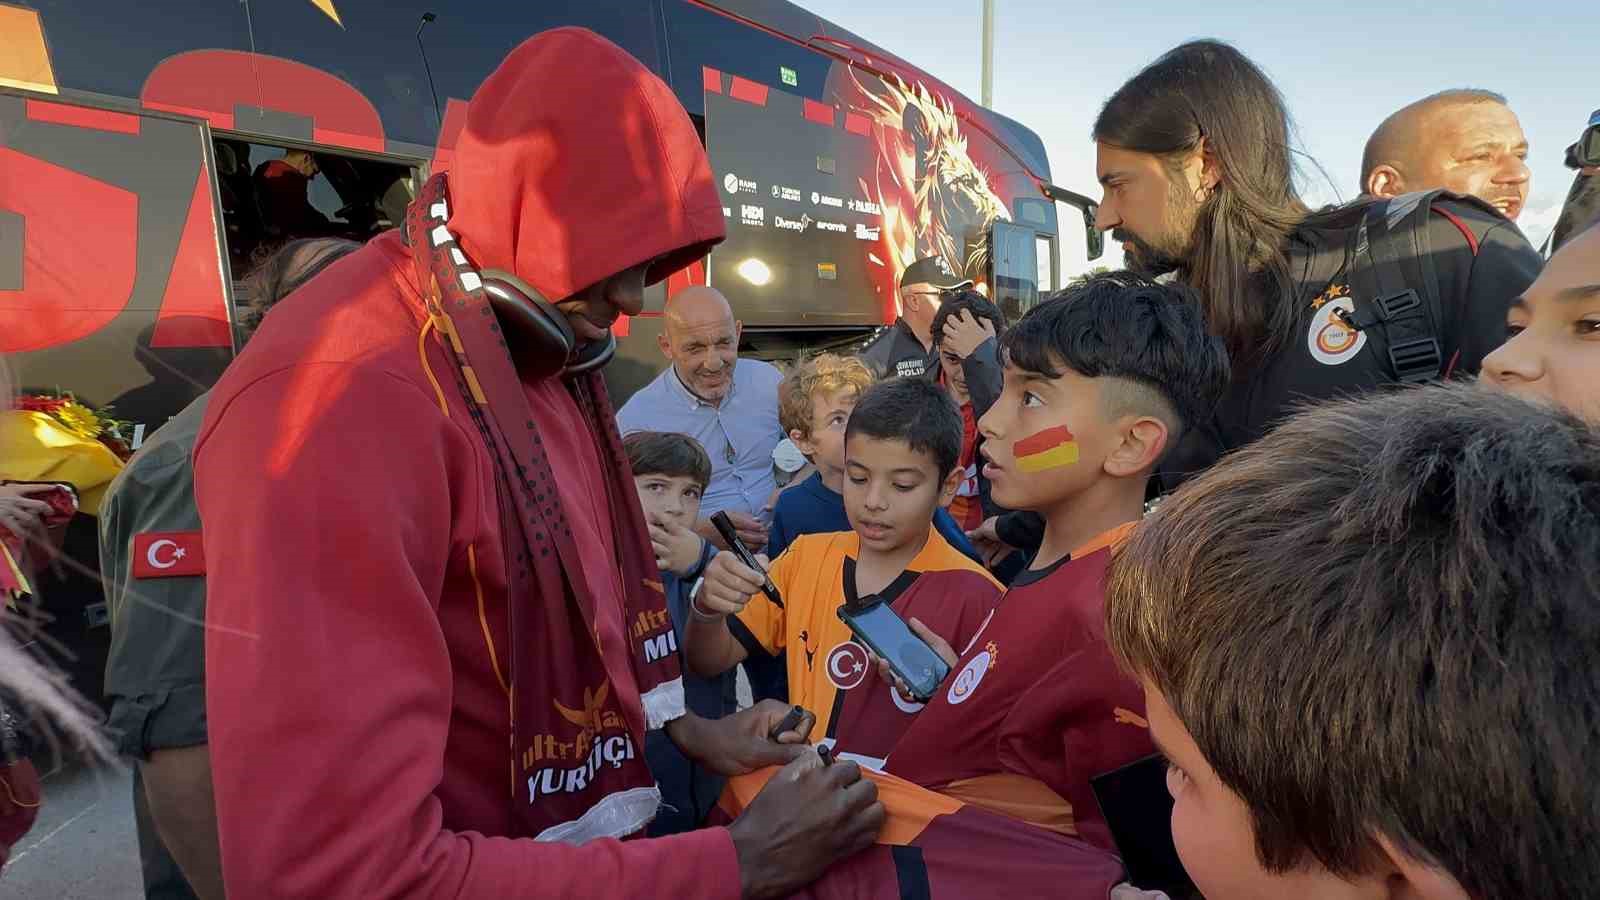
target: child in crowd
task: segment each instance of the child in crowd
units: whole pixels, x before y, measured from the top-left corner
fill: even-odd
[[[842,439],[845,506],[853,531],[797,536],[765,574],[742,564],[734,553],[721,553],[711,561],[691,600],[686,655],[691,670],[712,677],[751,657],[787,654],[789,701],[816,713],[812,740],[833,739],[841,749],[869,759],[882,757],[917,710],[878,681],[865,651],[837,615],[842,605],[887,601],[902,617],[919,616],[937,633],[961,643],[978,630],[1001,591],[981,565],[955,550],[930,523],[935,510],[951,496],[959,480],[960,419],[951,401],[937,386],[919,379],[896,379],[868,388],[849,415]],[[828,464],[822,444],[837,438],[816,434],[819,467]],[[762,586],[769,577],[779,597],[768,597]]]
[[[1107,633],[1118,656],[1143,685],[1151,730],[1169,760],[1173,837],[1188,873],[1207,897],[1323,897],[1452,898],[1593,897],[1600,879],[1600,665],[1600,435],[1570,414],[1469,385],[1427,387],[1333,404],[1302,413],[1184,487],[1141,524],[1112,567],[1107,602]]]
[[[817,471],[792,489],[781,493],[775,506],[766,551],[774,560],[800,535],[850,531],[843,493],[845,474],[844,436],[846,424],[862,393],[875,382],[871,371],[860,359],[824,353],[795,365],[779,388],[779,417],[782,428]],[[945,540],[968,556],[976,558],[961,526],[941,507],[933,513],[933,523]]]
[[[716,550],[691,530],[698,517],[702,495],[710,479],[711,461],[699,443],[687,435],[657,432],[634,432],[623,438],[623,447],[629,461],[662,578],[661,585],[672,622],[673,652],[684,645],[684,633],[688,620],[688,591]],[[646,734],[646,757],[662,791],[663,806],[649,830],[651,837],[697,829],[721,793],[724,779],[687,759],[664,732],[657,730]],[[705,718],[719,718],[738,709],[734,672],[704,679],[686,671],[683,676],[686,705],[691,711]]]
[[[961,291],[947,298],[933,319],[930,332],[940,363],[938,381],[949,393],[961,412],[963,423],[963,441],[960,463],[964,478],[948,508],[955,521],[966,531],[977,529],[986,518],[1000,511],[993,506],[988,482],[979,471],[978,449],[982,441],[976,423],[996,400],[1001,388],[1001,372],[991,355],[970,350],[954,339],[946,340],[947,330],[954,332],[953,321],[977,324],[980,333],[1003,335],[1004,321],[998,308],[975,291]],[[977,375],[979,380],[969,384],[970,375]]]
[[[1005,334],[1003,394],[979,423],[994,501],[1010,509],[1037,511],[1047,524],[1038,554],[1008,589],[991,621],[958,654],[924,631],[924,637],[951,662],[951,675],[893,748],[886,770],[926,787],[1108,849],[1114,845],[1091,791],[1090,779],[1152,754],[1139,685],[1119,670],[1103,639],[1103,583],[1111,550],[1142,515],[1147,479],[1188,423],[1209,412],[1228,381],[1227,352],[1206,331],[1182,289],[1119,273],[1087,279],[1034,308]]]
[[[1569,241],[1551,258],[1536,281],[1519,297],[1513,299],[1508,318],[1508,342],[1484,358],[1480,380],[1533,400],[1557,404],[1594,423],[1600,423],[1600,393],[1594,388],[1600,380],[1600,226],[1595,226]]]

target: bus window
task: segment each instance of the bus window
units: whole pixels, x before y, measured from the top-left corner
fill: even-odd
[[[240,281],[284,243],[303,237],[339,237],[362,242],[401,223],[415,191],[415,169],[406,165],[345,156],[318,150],[282,147],[222,137],[213,139],[232,277]]]
[[[1056,240],[1053,236],[1041,234],[1036,236],[1035,242],[1038,273],[1037,283],[1038,291],[1042,294],[1052,293],[1057,289],[1056,264]]]
[[[995,222],[990,231],[990,252],[992,276],[990,280],[991,299],[1000,310],[1007,322],[1014,322],[1035,305],[1039,295],[1039,267],[1036,257],[1037,249],[1035,232],[1030,228],[1006,222]]]

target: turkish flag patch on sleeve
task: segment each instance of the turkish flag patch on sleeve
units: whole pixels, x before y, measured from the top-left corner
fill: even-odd
[[[133,539],[132,576],[140,579],[186,576],[204,576],[205,562],[200,530],[177,532],[148,532],[136,534]]]

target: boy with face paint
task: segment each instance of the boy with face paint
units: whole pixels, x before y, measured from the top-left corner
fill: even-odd
[[[923,635],[951,664],[951,674],[890,753],[887,771],[947,795],[1110,849],[1114,846],[1090,789],[1090,779],[1153,753],[1139,684],[1119,671],[1103,640],[1103,586],[1111,551],[1140,517],[1151,472],[1188,423],[1210,412],[1227,383],[1228,359],[1219,341],[1207,334],[1183,287],[1152,283],[1128,272],[1086,279],[1032,310],[1007,333],[1002,343],[1005,388],[982,420],[984,471],[996,502],[1011,509],[1036,511],[1046,522],[1044,537],[1030,568],[1018,575],[985,628],[957,654],[924,630]]]

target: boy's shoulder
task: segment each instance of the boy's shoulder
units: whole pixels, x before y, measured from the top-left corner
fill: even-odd
[[[1000,583],[985,566],[954,547],[937,529],[930,526],[928,542],[908,568],[925,574],[940,573],[964,573],[999,589]]]
[[[942,595],[957,597],[986,599],[999,596],[1005,590],[1000,582],[979,565],[975,568],[938,569],[923,572],[918,575],[914,585],[918,590],[936,590]]]
[[[821,484],[821,475],[815,472],[800,484],[780,491],[777,502],[774,506],[774,516],[783,513],[790,516],[807,514],[815,510],[843,509],[843,499],[841,495],[835,494]]]
[[[859,553],[859,536],[853,531],[802,534],[794,539],[784,553],[785,557],[794,557],[797,563],[807,560],[819,560],[843,554],[855,555]]]

